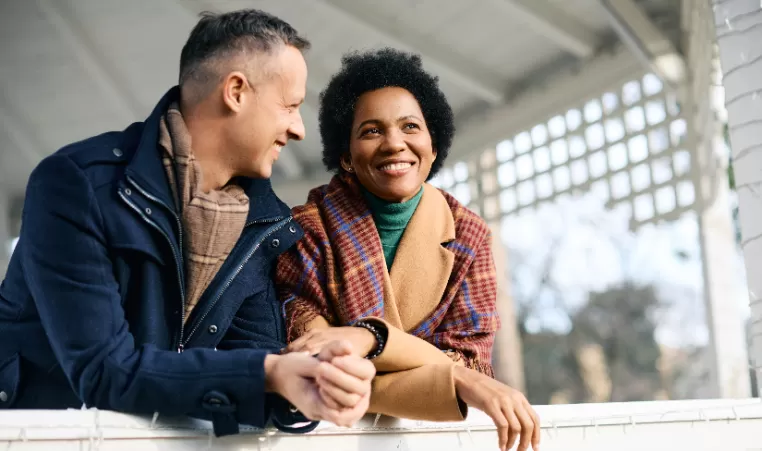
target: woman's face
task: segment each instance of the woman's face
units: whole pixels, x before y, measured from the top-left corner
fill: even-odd
[[[368,191],[385,200],[393,202],[404,202],[415,196],[428,177],[433,163],[436,157],[436,152],[432,147],[431,137],[418,102],[410,92],[402,88],[388,87],[365,93],[357,100],[351,134],[349,157],[342,160],[342,168],[356,174],[360,182]]]

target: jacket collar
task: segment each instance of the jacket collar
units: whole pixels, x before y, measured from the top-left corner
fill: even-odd
[[[126,169],[126,175],[132,178],[151,194],[169,206],[174,206],[173,197],[161,159],[161,154],[158,143],[160,122],[163,115],[173,101],[179,101],[180,90],[178,86],[174,86],[163,96],[145,121],[138,144],[133,156]],[[244,188],[250,200],[250,205],[247,222],[266,220],[276,217],[290,215],[290,208],[278,198],[272,189],[270,179],[239,178],[236,182]]]

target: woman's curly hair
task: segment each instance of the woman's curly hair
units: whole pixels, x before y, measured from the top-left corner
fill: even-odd
[[[348,54],[343,57],[341,70],[333,76],[324,91],[320,94],[319,127],[323,148],[322,160],[327,170],[338,172],[341,168],[341,159],[344,154],[348,153],[356,102],[362,94],[386,87],[399,87],[407,90],[417,99],[432,139],[432,144],[437,153],[437,157],[433,162],[429,178],[433,177],[441,168],[448,154],[455,132],[453,112],[444,94],[439,88],[438,78],[427,73],[423,68],[420,56],[389,48]]]

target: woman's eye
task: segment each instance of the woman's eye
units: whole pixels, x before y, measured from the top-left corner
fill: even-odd
[[[369,129],[365,129],[361,134],[361,136],[364,136],[370,134],[375,134],[380,133],[380,130],[377,128],[367,128]]]
[[[407,129],[417,129],[419,128],[418,124],[412,123],[407,123],[409,124],[405,124],[404,128]]]

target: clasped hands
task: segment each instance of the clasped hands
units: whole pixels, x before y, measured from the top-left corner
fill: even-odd
[[[329,421],[339,426],[350,427],[364,416],[369,406],[372,379],[375,375],[374,365],[368,360],[361,357],[348,340],[333,340],[326,343],[315,353],[303,350],[291,352],[289,348],[287,353],[279,355],[268,355],[265,360],[266,386],[267,391],[280,394],[310,420],[322,420]]]

